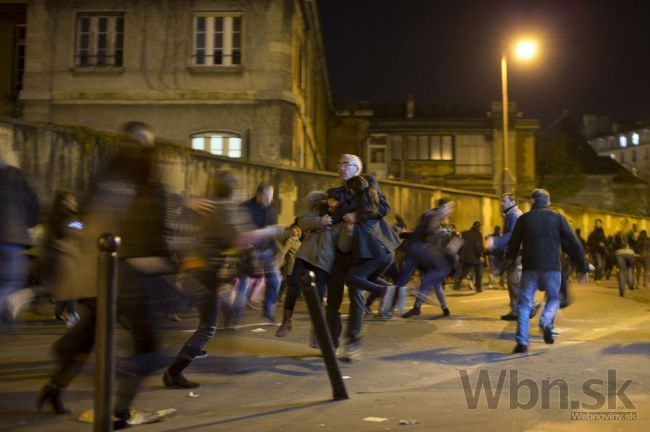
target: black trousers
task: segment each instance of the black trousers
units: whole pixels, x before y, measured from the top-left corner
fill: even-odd
[[[340,308],[343,298],[345,279],[346,273],[353,263],[352,254],[345,254],[337,252],[330,272],[327,279],[327,293],[326,318],[330,333],[332,337],[334,346],[339,348],[339,340],[342,332],[342,328]]]
[[[118,418],[127,416],[134,398],[144,377],[148,376],[163,366],[159,352],[160,341],[157,329],[158,314],[155,309],[156,292],[165,281],[161,277],[142,274],[120,262],[119,275],[118,312],[128,326],[132,342],[132,357],[116,363],[118,385],[114,413]],[[75,326],[70,329],[55,343],[53,348],[56,359],[56,368],[50,379],[50,383],[60,388],[66,388],[79,373],[95,344],[95,333],[97,308],[95,299],[84,299],[79,301],[78,307],[80,319]]]

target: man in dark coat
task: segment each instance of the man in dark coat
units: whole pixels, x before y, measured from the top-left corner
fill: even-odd
[[[607,253],[606,245],[607,243],[607,239],[602,224],[602,220],[596,219],[594,226],[594,230],[589,234],[587,241],[588,248],[593,260],[595,267],[595,272],[594,279],[597,284],[601,281],[603,272],[605,268],[605,261]]]
[[[358,156],[344,153],[340,158],[337,167],[339,175],[344,184],[340,186],[342,197],[341,203],[332,218],[334,224],[344,221],[349,224],[357,221],[355,213],[356,207],[352,194],[347,186],[348,181],[357,176],[362,176],[370,186],[377,190],[379,199],[377,216],[383,218],[390,212],[390,208],[383,193],[382,193],[376,180],[372,175],[362,174],[363,164]],[[328,293],[327,297],[326,316],[329,329],[333,340],[334,346],[338,348],[342,329],[340,314],[340,307],[343,299],[344,283],[347,272],[354,264],[353,253],[347,253],[337,250],[333,265],[327,280]],[[363,290],[349,290],[350,300],[350,334],[355,335],[360,331],[365,301]],[[358,359],[358,350],[354,356],[352,352],[346,352],[347,359],[352,360]],[[362,255],[368,251],[357,251]]]
[[[482,263],[481,258],[483,254],[483,240],[481,232],[481,225],[480,221],[475,221],[469,230],[462,232],[462,236],[464,243],[459,252],[459,267],[455,277],[454,289],[458,290],[463,279],[468,275],[473,270],[475,289],[477,293],[482,292],[481,282],[482,278]]]
[[[13,320],[18,311],[8,305],[8,296],[23,288],[27,275],[27,257],[23,252],[32,244],[28,229],[36,225],[38,216],[38,203],[37,198],[20,169],[10,165],[0,156],[0,323]]]
[[[561,280],[561,249],[565,250],[578,266],[581,281],[586,282],[586,275],[589,270],[581,244],[565,218],[557,212],[549,208],[551,195],[544,189],[535,189],[531,195],[533,208],[518,219],[508,245],[507,258],[511,265],[515,260],[521,246],[522,249],[522,276],[520,293],[518,301],[518,321],[516,339],[517,343],[513,353],[523,353],[528,351],[530,313],[533,309],[534,294],[538,288],[546,292],[546,303],[539,319],[539,325],[543,333],[545,343],[550,344],[554,343],[553,334],[554,319],[560,305],[559,293]]]

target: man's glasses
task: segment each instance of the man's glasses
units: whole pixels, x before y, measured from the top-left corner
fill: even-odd
[[[358,167],[358,165],[354,163],[351,163],[346,161],[344,162],[340,162],[336,164],[336,166],[337,168],[346,167],[346,168],[350,166]]]

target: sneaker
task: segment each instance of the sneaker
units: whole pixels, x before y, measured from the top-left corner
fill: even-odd
[[[6,297],[6,305],[12,320],[16,320],[16,319],[21,312],[26,309],[35,297],[36,293],[32,288],[23,288],[13,293]]]
[[[448,308],[444,308],[442,309],[443,311],[443,316],[450,316],[450,312]]]
[[[359,344],[355,344],[353,345],[346,345],[343,353],[340,358],[340,360],[346,362],[350,363],[354,363],[361,360],[361,349]]]
[[[402,318],[409,318],[413,316],[420,315],[420,309],[413,308],[411,309],[402,315]]]
[[[265,321],[273,326],[280,326],[280,322],[278,322],[274,316],[270,315],[263,315],[262,317],[264,321]]]
[[[554,330],[550,327],[547,327],[543,329],[543,333],[544,341],[546,344],[553,344],[554,342],[554,338],[552,330]]]
[[[378,320],[391,320],[393,319],[393,315],[391,314],[384,314],[380,313],[376,315],[375,316],[374,318]]]
[[[198,353],[198,354],[194,356],[194,358],[195,360],[200,359],[204,359],[208,357],[208,353],[206,351],[202,350]]]
[[[417,298],[427,304],[431,304],[436,305],[438,302],[431,297],[427,295],[422,294],[418,289],[414,288],[408,288],[409,292]]]
[[[364,318],[371,318],[373,316],[373,312],[372,311],[368,306],[364,306]]]
[[[517,344],[515,347],[512,352],[513,354],[520,353],[527,353],[528,351],[528,346],[523,344],[517,343]]]
[[[518,319],[519,318],[515,315],[511,313],[507,313],[509,314],[502,315],[500,318],[501,320],[510,321],[517,321]]]
[[[559,336],[561,334],[554,328],[551,329],[551,334],[555,337]]]

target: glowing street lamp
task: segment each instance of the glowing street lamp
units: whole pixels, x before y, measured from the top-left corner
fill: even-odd
[[[503,127],[503,169],[501,183],[501,193],[510,193],[514,192],[514,188],[515,180],[508,168],[508,137],[509,133],[508,122],[508,107],[507,62],[507,55],[505,50],[502,54],[501,63],[502,93]],[[522,60],[529,60],[535,57],[537,50],[537,44],[531,40],[522,40],[517,43],[514,48],[515,57]]]

